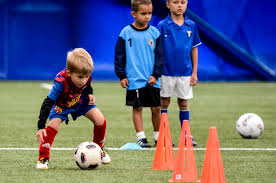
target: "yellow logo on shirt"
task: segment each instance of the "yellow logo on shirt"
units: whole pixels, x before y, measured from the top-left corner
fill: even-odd
[[[55,106],[54,111],[55,113],[60,114],[62,113],[63,110],[64,109],[58,106]]]
[[[74,106],[77,102],[79,102],[81,94],[78,95],[70,101],[67,102],[66,107],[70,107]]]

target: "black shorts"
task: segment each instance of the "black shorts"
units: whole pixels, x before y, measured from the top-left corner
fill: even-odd
[[[126,105],[130,106],[139,107],[139,106],[146,107],[154,107],[161,106],[160,101],[160,88],[156,88],[150,85],[147,85],[143,88],[142,88],[135,90],[127,90],[126,99]]]

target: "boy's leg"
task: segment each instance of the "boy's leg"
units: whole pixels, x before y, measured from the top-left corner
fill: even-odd
[[[188,100],[186,100],[178,98],[178,103],[180,111],[179,112],[179,116],[181,128],[182,128],[183,120],[188,120],[190,123],[190,114],[188,106]],[[192,138],[192,140],[193,146],[197,146],[197,142]]]
[[[60,125],[62,121],[60,118],[55,118],[50,121],[48,126],[45,128],[46,132],[46,136],[43,137],[44,141],[44,142],[40,144],[39,153],[39,160],[37,164],[37,168],[40,169],[48,169],[48,162],[50,158],[50,149],[54,140],[55,137],[59,129]]]
[[[170,103],[170,97],[174,96],[175,94],[175,89],[177,78],[175,77],[161,75],[163,76],[160,79],[161,83],[161,87],[162,87],[160,91],[161,103],[161,113],[166,113],[168,112],[168,108]]]
[[[160,112],[160,107],[151,107],[152,117],[152,121],[154,132],[154,138],[155,142],[157,142],[159,134],[160,120],[161,117]]]
[[[152,122],[154,130],[155,131],[159,131],[160,121],[161,116],[160,113],[160,107],[151,107],[152,117]]]
[[[178,98],[179,114],[180,124],[182,129],[182,126],[183,120],[188,120],[188,121],[190,120],[189,113],[188,104],[188,100]]]
[[[136,131],[136,133],[144,131],[143,130],[143,126],[142,111],[142,107],[133,107],[133,119],[134,127]]]
[[[95,107],[95,108],[90,109],[84,116],[88,118],[94,124],[93,137],[93,142],[94,142],[100,146],[102,149],[103,147],[105,138],[106,126],[106,121],[103,115],[99,109]],[[105,164],[109,164],[111,161],[111,159],[107,153],[103,150],[103,154],[102,163]]]
[[[97,143],[100,147],[102,147],[104,142],[106,129],[106,120],[105,120],[103,115],[99,109],[97,108],[93,108],[89,110],[84,116],[88,118],[94,125],[93,142]]]
[[[133,119],[134,127],[136,131],[136,134],[138,142],[139,145],[144,148],[148,148],[151,147],[146,138],[145,134],[143,130],[143,126],[142,111],[143,108],[141,107],[134,107],[133,105]]]
[[[42,137],[44,138],[44,142],[40,144],[39,153],[39,160],[43,158],[47,158],[49,160],[50,153],[50,149],[56,135],[58,131],[62,120],[59,118],[55,118],[50,121],[48,126],[45,128],[47,136]]]
[[[182,126],[183,120],[187,120],[191,119],[189,117],[188,100],[193,98],[193,92],[192,87],[190,84],[190,76],[183,76],[181,77],[176,77],[177,80],[176,85],[176,94],[178,98],[178,104],[180,112],[179,111],[179,116],[181,127],[182,129]]]
[[[161,113],[168,113],[168,109],[170,102],[170,97],[161,97]]]

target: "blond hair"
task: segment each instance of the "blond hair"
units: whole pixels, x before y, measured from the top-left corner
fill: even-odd
[[[68,52],[67,55],[67,62],[66,67],[70,72],[74,73],[78,73],[86,75],[92,73],[94,67],[93,62],[93,61],[90,55],[85,49],[81,48],[76,48],[73,50]]]
[[[132,11],[133,11],[137,12],[139,8],[139,5],[147,5],[152,4],[152,1],[150,0],[131,0],[131,7]]]

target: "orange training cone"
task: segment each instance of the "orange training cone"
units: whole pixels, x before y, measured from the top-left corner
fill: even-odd
[[[187,120],[184,120],[179,141],[178,149],[177,154],[174,171],[173,174],[173,178],[168,182],[199,182],[198,177],[197,170],[194,153],[193,148],[191,135],[189,123]]]
[[[205,156],[202,171],[201,179],[201,183],[226,183],[225,179],[223,166],[219,145],[218,137],[216,127],[210,127],[206,150],[205,152]]]
[[[168,118],[166,113],[162,113],[161,115],[161,119],[159,131],[159,135],[156,148],[153,164],[152,169],[156,170],[161,169],[167,170],[165,169],[173,170],[174,166],[174,160],[175,160],[170,131],[169,127]]]

